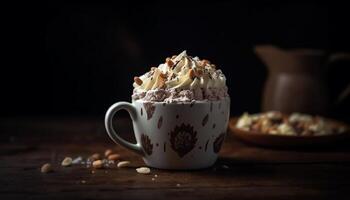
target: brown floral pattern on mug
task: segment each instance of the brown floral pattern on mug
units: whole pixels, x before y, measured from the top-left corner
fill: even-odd
[[[151,119],[154,113],[156,107],[155,107],[153,103],[149,102],[145,102],[147,103],[143,103],[144,107],[146,111],[147,116],[147,120]]]
[[[225,138],[225,133],[221,133],[215,140],[213,144],[213,149],[214,153],[218,153],[220,150]]]
[[[160,129],[162,125],[163,121],[163,117],[161,116],[158,121],[157,127],[159,128],[157,129]]]
[[[205,153],[207,151],[209,140],[207,140],[205,146]]]
[[[205,126],[206,125],[208,121],[209,115],[208,114],[203,118],[202,122],[202,126]]]
[[[143,134],[141,136],[141,144],[144,150],[147,155],[151,155],[153,151],[153,144],[152,144],[150,139],[147,135]]]
[[[191,125],[182,123],[180,126],[175,126],[174,130],[170,132],[170,138],[171,148],[181,157],[185,156],[188,153],[194,148],[197,141],[196,137],[197,133]]]

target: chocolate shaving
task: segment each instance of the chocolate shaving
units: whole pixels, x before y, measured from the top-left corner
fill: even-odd
[[[208,147],[209,140],[208,139],[205,145],[205,153],[207,151],[207,147]]]

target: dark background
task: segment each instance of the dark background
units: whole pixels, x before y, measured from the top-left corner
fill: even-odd
[[[22,116],[103,116],[106,110],[112,103],[123,100],[129,102],[132,91],[133,76],[145,73],[151,66],[156,66],[167,57],[185,50],[191,55],[209,59],[223,70],[226,76],[232,103],[231,114],[238,115],[245,111],[256,112],[260,110],[262,90],[267,74],[266,68],[253,52],[254,44],[272,44],[287,48],[320,48],[328,52],[349,51],[349,18],[346,6],[315,3],[239,3],[222,1],[209,3],[172,1],[168,3],[156,2],[141,3],[134,1],[129,3],[101,4],[86,3],[82,4],[61,3],[53,1],[49,3],[12,5],[5,21],[7,36],[3,38],[7,44],[2,67],[5,71],[1,80],[3,105],[1,113],[1,117]],[[339,63],[329,68],[328,79],[333,98],[349,81],[348,64]],[[349,97],[345,102],[333,109],[329,115],[349,121]]]

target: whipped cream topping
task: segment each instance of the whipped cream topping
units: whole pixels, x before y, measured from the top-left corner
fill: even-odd
[[[160,64],[158,67],[152,67],[150,71],[139,77],[135,77],[133,85],[134,89],[133,99],[142,99],[150,101],[170,101],[174,100],[182,101],[201,100],[205,99],[214,100],[218,100],[228,96],[226,82],[226,78],[221,70],[216,69],[215,65],[204,59],[202,60],[197,57],[192,57],[187,55],[186,51],[184,51],[178,55],[171,58],[167,58],[165,63]]]

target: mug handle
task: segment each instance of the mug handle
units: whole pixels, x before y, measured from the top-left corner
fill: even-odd
[[[125,102],[117,102],[110,107],[106,113],[105,118],[105,127],[109,136],[115,143],[119,144],[128,149],[133,151],[140,155],[144,156],[144,151],[139,143],[134,144],[127,141],[122,138],[118,135],[113,127],[113,123],[112,125],[114,115],[120,110],[124,109],[128,112],[132,120],[134,121],[137,116],[136,117],[136,112],[135,108],[131,103]]]

